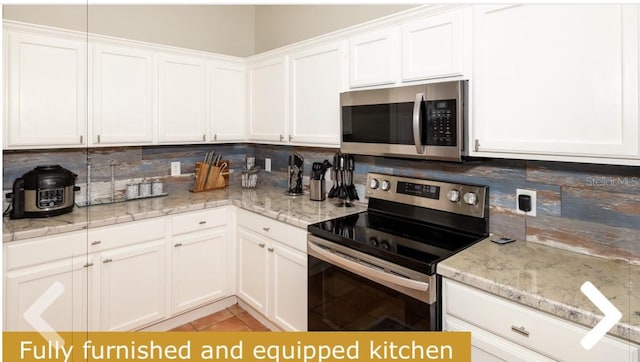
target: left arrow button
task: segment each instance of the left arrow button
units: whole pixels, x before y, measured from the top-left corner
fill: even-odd
[[[53,328],[48,322],[43,319],[42,315],[46,309],[50,307],[63,293],[65,289],[64,285],[60,282],[57,281],[52,284],[23,314],[24,319],[38,332],[47,340],[56,346],[64,346],[64,340]]]

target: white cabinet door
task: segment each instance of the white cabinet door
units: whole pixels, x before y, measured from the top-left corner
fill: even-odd
[[[284,246],[278,243],[272,243],[267,250],[271,253],[271,273],[273,280],[272,284],[273,296],[273,302],[271,314],[274,321],[285,330],[292,331],[307,331],[307,255],[299,251]]]
[[[5,122],[6,142],[3,148],[48,147],[79,147],[87,144],[85,127],[87,120],[87,52],[86,41],[8,31],[6,37],[6,58],[7,79],[6,94],[7,118]]]
[[[248,67],[249,105],[249,139],[259,141],[271,141],[281,142],[285,140],[286,125],[288,121],[288,80],[287,57],[279,56],[272,59],[265,60],[258,63],[252,64]]]
[[[6,283],[5,304],[5,331],[33,331],[37,329],[23,317],[25,313],[44,293],[53,296],[51,305],[40,315],[36,313],[36,317],[40,317],[52,327],[54,331],[88,331],[88,291],[90,276],[93,268],[86,256],[14,270],[7,272],[5,279]]]
[[[210,93],[209,97],[210,111],[210,135],[209,139],[213,141],[241,141],[246,139],[247,107],[247,98],[246,67],[243,63],[235,62],[211,61],[208,63],[209,71],[209,83]]]
[[[238,227],[237,234],[238,261],[237,290],[238,296],[258,311],[265,315],[268,315],[268,300],[270,287],[268,281],[268,257],[266,247],[270,240],[246,231]]]
[[[131,330],[146,324],[163,319],[166,314],[166,306],[165,295],[166,281],[165,254],[166,246],[164,240],[160,240],[121,248],[101,253],[99,260],[100,264],[100,290],[98,302],[100,306],[100,330],[107,331],[120,331]]]
[[[473,124],[471,141],[477,145],[474,155],[480,156],[489,153],[511,154],[516,157],[520,154],[610,157],[638,157],[638,9],[636,5],[592,4],[588,5],[531,5],[494,7],[474,6],[474,76],[472,85],[473,103]],[[554,160],[553,156],[538,156],[538,158]]]
[[[340,102],[339,95],[343,87],[345,76],[345,42],[335,42],[291,55],[291,124],[288,138],[288,142],[340,146]]]
[[[196,57],[164,54],[159,54],[158,62],[158,142],[166,143],[205,142],[207,133],[207,73],[204,59]]]
[[[227,270],[229,266],[227,259],[228,252],[227,245],[227,236],[226,227],[213,231],[194,233],[179,237],[175,237],[171,242],[172,255],[171,276],[171,314],[175,314],[228,295],[227,280]]]
[[[126,144],[140,144],[153,143],[153,123],[154,119],[153,108],[153,53],[149,50],[97,43],[92,45],[92,55],[90,72],[92,79],[92,96],[91,123],[93,128],[91,141],[97,145]]]
[[[464,19],[469,17],[469,9],[462,9],[428,17],[414,22],[407,23],[402,25],[402,80],[406,81],[464,75],[465,39],[464,27],[470,23]]]
[[[395,83],[398,77],[398,71],[400,67],[400,50],[399,29],[395,27],[370,32],[349,38],[349,83],[351,88],[366,86],[389,84]]]

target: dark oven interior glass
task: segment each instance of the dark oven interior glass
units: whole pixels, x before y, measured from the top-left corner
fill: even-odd
[[[429,304],[416,299],[374,282],[314,257],[309,255],[308,314],[308,330],[313,331],[329,331],[336,330],[359,331],[432,331],[439,330],[438,319],[437,303]]]

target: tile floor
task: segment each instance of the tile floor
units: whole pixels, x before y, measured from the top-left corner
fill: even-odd
[[[218,312],[200,318],[172,329],[171,331],[268,331],[270,330],[259,322],[237,304],[232,306]]]

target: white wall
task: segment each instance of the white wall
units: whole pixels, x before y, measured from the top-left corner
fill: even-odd
[[[228,5],[213,6],[201,5],[93,5],[89,6],[75,5],[5,5],[3,17],[8,19],[94,33],[218,53],[243,57],[254,55],[254,6]]]
[[[256,6],[255,17],[255,51],[259,53],[299,41],[341,29],[408,9],[417,5],[278,5],[268,6]]]
[[[279,47],[411,8],[416,5],[211,5],[3,5],[3,18],[8,19],[106,35],[244,57]]]

